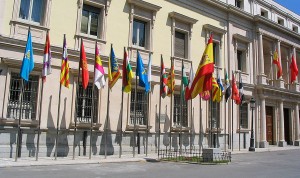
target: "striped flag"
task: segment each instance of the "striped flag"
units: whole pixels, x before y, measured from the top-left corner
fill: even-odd
[[[161,56],[161,72],[160,76],[161,74],[160,89],[160,96],[163,98],[165,98],[167,94],[167,74],[165,69],[162,54]]]
[[[52,71],[51,66],[51,52],[50,43],[49,32],[47,32],[46,37],[46,41],[45,43],[44,54],[43,62],[42,77],[44,83],[46,80],[46,76],[51,74]]]
[[[114,51],[112,45],[111,47],[111,51],[109,59],[108,75],[109,81],[109,88],[112,89],[112,88],[120,77],[121,77],[121,75],[118,64],[117,59],[116,59]]]
[[[191,66],[189,76],[189,84],[186,88],[185,94],[185,98],[186,100],[190,100],[191,98],[190,88],[191,88],[193,80],[194,80],[194,73],[192,65]]]
[[[89,74],[87,62],[86,55],[84,47],[83,40],[81,40],[80,61],[80,67],[82,70],[82,84],[84,89],[86,89],[88,85],[89,81]]]
[[[220,92],[219,86],[215,78],[216,77],[212,77],[212,100],[215,102],[219,102],[221,101]]]
[[[95,61],[94,72],[95,70],[94,75],[95,75],[94,78],[94,83],[97,87],[98,89],[103,88],[104,88],[105,84],[106,84],[104,75],[105,75],[104,69],[102,63],[100,56],[99,50],[96,42],[95,49]]]
[[[129,62],[128,56],[126,50],[124,46],[124,56],[122,70],[122,85],[123,91],[127,93],[131,92],[131,84],[133,76],[133,74],[131,66]]]
[[[240,100],[239,104],[243,104],[242,103],[244,99],[243,84],[241,76],[241,73],[239,76],[240,80],[239,81],[239,90]]]
[[[174,93],[175,83],[175,78],[174,67],[173,60],[171,60],[171,68],[168,75],[168,82],[167,80],[168,91],[167,95],[170,97]]]
[[[66,38],[64,34],[63,47],[63,52],[61,68],[60,81],[61,85],[65,86],[65,87],[69,88],[69,69],[68,56],[67,49]]]
[[[214,71],[214,66],[213,47],[213,40],[212,35],[211,35],[205,50],[203,54],[202,58],[197,70],[194,80],[193,80],[191,88],[190,87],[191,97],[192,99],[196,97],[199,94],[204,92],[202,91],[210,91],[212,88],[212,75]]]

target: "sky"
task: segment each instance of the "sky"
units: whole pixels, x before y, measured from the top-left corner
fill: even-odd
[[[276,2],[287,8],[292,11],[298,14],[299,16],[300,14],[300,0],[273,0]]]

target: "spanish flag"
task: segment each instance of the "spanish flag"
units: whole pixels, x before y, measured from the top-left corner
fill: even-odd
[[[195,98],[196,96],[204,91],[208,91],[212,89],[212,75],[214,71],[214,65],[213,50],[213,46],[212,35],[211,35],[206,48],[204,52],[201,60],[199,65],[194,79],[192,83],[192,85],[190,89],[191,99]]]
[[[277,79],[279,79],[282,75],[282,68],[280,63],[278,54],[277,50],[275,50],[273,56],[273,64],[276,64],[277,68]]]
[[[116,60],[114,51],[112,45],[111,47],[111,51],[109,59],[108,75],[109,81],[109,88],[112,89],[112,88],[117,81],[121,76],[120,70],[119,69],[117,60]]]

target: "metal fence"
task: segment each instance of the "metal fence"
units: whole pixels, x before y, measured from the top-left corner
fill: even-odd
[[[224,163],[228,164],[231,160],[231,152],[210,153],[202,153],[201,150],[195,150],[197,149],[189,150],[182,150],[180,153],[180,150],[175,150],[163,149],[165,150],[160,150],[158,156],[160,161],[182,162],[198,164],[219,164]]]

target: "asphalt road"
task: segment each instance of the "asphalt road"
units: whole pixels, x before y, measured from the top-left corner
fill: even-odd
[[[38,166],[24,167],[12,167],[0,168],[0,178],[36,178],[66,178],[70,177],[75,178],[79,177],[82,178],[191,178],[228,178],[246,178],[251,177],[260,178],[264,178],[268,177],[273,178],[300,178],[300,150],[286,150],[288,151],[265,152],[257,153],[239,154],[233,155],[232,162],[227,165],[226,164],[216,165],[200,165],[176,163],[154,162],[109,163],[95,164],[71,165]]]

